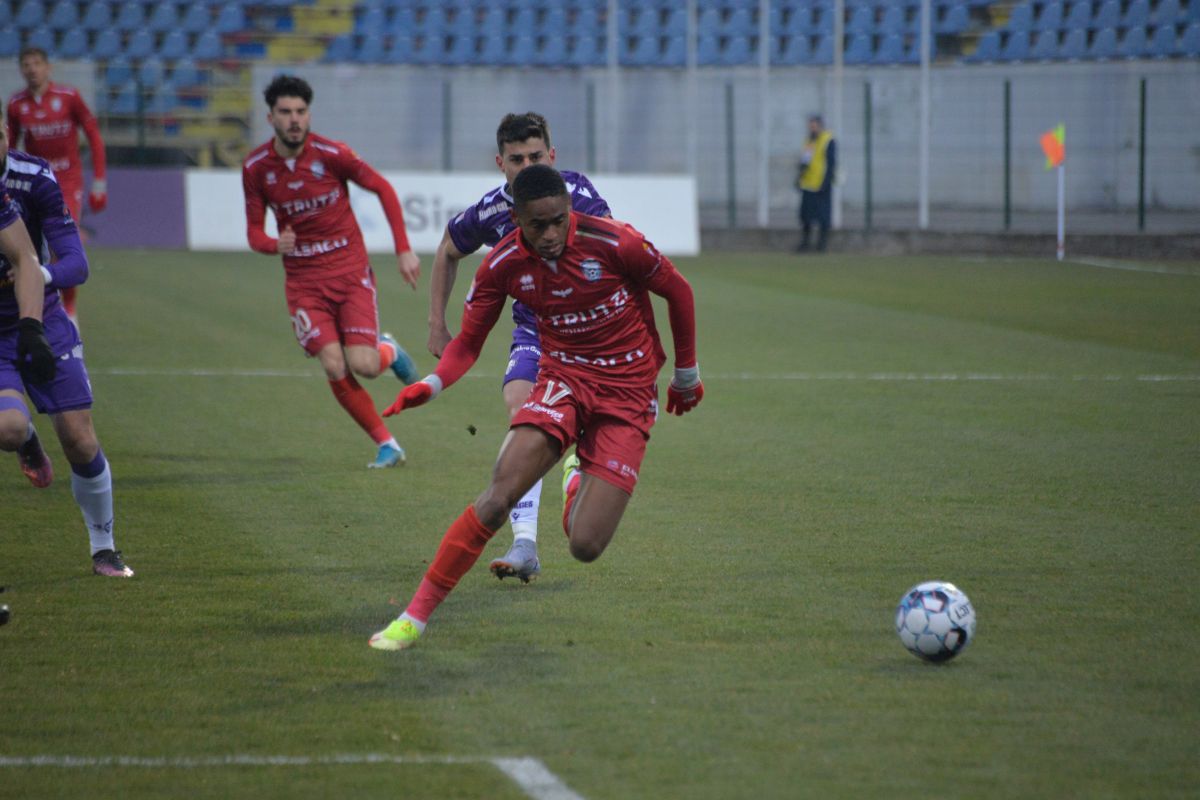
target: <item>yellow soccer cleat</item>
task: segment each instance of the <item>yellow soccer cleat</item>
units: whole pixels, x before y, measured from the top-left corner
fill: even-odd
[[[401,618],[395,620],[386,628],[372,636],[369,641],[369,646],[376,649],[392,651],[405,649],[415,644],[422,632],[409,620]]]

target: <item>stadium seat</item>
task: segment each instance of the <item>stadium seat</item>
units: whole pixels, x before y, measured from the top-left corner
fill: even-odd
[[[166,33],[159,44],[157,54],[164,59],[172,61],[184,57],[187,53],[187,37],[180,29],[175,29]]]
[[[224,50],[220,37],[215,30],[209,29],[200,34],[194,42],[191,54],[193,58],[199,61],[214,60],[222,57]]]
[[[970,25],[969,11],[966,5],[960,4],[950,7],[943,19],[933,26],[933,33],[960,34],[966,31]]]
[[[852,35],[868,35],[872,33],[874,28],[874,7],[865,5],[850,6],[846,9],[850,12],[850,17],[845,27],[845,33]]]
[[[1115,58],[1117,54],[1117,36],[1115,28],[1109,27],[1097,31],[1091,44],[1088,53],[1090,58],[1096,60],[1104,60]]]
[[[140,104],[140,96],[139,89],[135,81],[130,79],[115,90],[107,105],[108,113],[115,115],[127,115],[132,116],[138,112]]]
[[[813,32],[812,15],[810,7],[806,6],[796,6],[786,18],[783,29],[784,34],[795,36],[798,35],[806,35]]]
[[[80,26],[89,32],[101,31],[111,26],[112,22],[110,6],[106,3],[98,2],[88,4],[80,21]]]
[[[79,15],[77,6],[74,0],[60,0],[50,12],[46,19],[46,23],[54,30],[61,32],[76,28],[79,24]]]
[[[1087,29],[1091,27],[1092,9],[1092,4],[1091,0],[1076,0],[1072,4],[1064,19],[1063,26],[1067,29]]]
[[[161,115],[170,114],[175,108],[178,102],[177,94],[174,87],[169,83],[164,83],[155,87],[150,95],[146,104],[146,110],[148,114]]]
[[[527,66],[533,63],[535,51],[535,44],[532,36],[519,35],[512,38],[504,63],[511,66]]]
[[[681,35],[666,36],[664,49],[660,57],[660,64],[664,66],[685,66],[687,62],[687,41],[685,37]]]
[[[506,49],[506,40],[502,29],[489,31],[482,36],[476,57],[476,63],[490,65],[497,65],[503,62]]]
[[[1194,22],[1188,25],[1180,39],[1179,44],[1179,52],[1186,57],[1195,57],[1200,56],[1200,22]]]
[[[1106,28],[1115,29],[1121,27],[1121,8],[1119,0],[1103,0],[1091,23],[1092,30],[1101,30]]]
[[[1056,31],[1063,26],[1063,8],[1061,2],[1049,2],[1044,5],[1040,14],[1038,14],[1034,27],[1035,31]]]
[[[203,83],[203,76],[193,60],[189,58],[181,58],[175,62],[171,74],[172,83],[176,86],[181,88],[199,85]]]
[[[1041,60],[1054,60],[1058,55],[1058,36],[1057,31],[1046,30],[1035,32],[1033,43],[1029,54],[1032,59]]]
[[[580,7],[573,15],[568,12],[567,19],[567,33],[594,35],[598,27],[598,18],[595,8],[591,6]],[[492,14],[493,9],[488,10],[489,19]]]
[[[180,29],[189,34],[200,34],[209,28],[212,18],[209,9],[201,4],[193,4],[188,6],[181,19],[179,25]]]
[[[1026,3],[1013,8],[1006,27],[1008,31],[1030,31],[1033,26],[1032,6]]]
[[[851,36],[848,44],[845,48],[843,56],[845,64],[862,64],[869,63],[873,58],[874,53],[870,36],[865,34],[857,34]]]
[[[975,52],[971,54],[968,60],[974,62],[991,62],[1001,60],[1001,38],[998,30],[989,30],[979,38]]]
[[[1146,55],[1147,49],[1146,30],[1143,26],[1129,28],[1119,42],[1117,49],[1117,56],[1129,59],[1136,59]]]
[[[466,65],[474,63],[476,54],[475,34],[461,31],[451,36],[449,44],[444,53],[444,62],[453,65]]]
[[[509,28],[516,35],[530,36],[535,28],[536,22],[536,11],[531,7],[518,7],[511,16],[509,23]]]
[[[702,37],[709,36],[715,37],[719,34],[721,26],[721,15],[719,9],[714,7],[703,9],[698,13],[697,22],[697,27],[698,35]]]
[[[375,6],[367,9],[361,14],[357,16],[354,26],[354,31],[360,35],[372,33],[382,33],[386,28],[386,14],[385,9],[381,6]]]
[[[16,29],[10,26],[6,26],[0,29],[0,57],[13,57],[20,51],[20,35]]]
[[[817,46],[813,49],[810,63],[822,65],[827,65],[832,63],[833,59],[833,42],[832,35],[822,35],[817,38]]]
[[[565,42],[564,38],[567,28],[565,11],[560,7],[551,7],[546,10],[536,28],[537,32],[547,36],[563,40],[565,54]]]
[[[353,34],[347,33],[335,37],[329,41],[321,61],[327,63],[343,63],[353,60],[355,46]]]
[[[56,38],[53,31],[47,25],[41,25],[27,32],[25,42],[26,46],[37,47],[52,55],[56,54],[55,43],[56,45]]]
[[[658,36],[623,36],[622,41],[626,44],[620,56],[620,63],[632,66],[649,66],[656,63],[659,55],[659,49]]]
[[[107,62],[104,72],[104,84],[109,87],[118,87],[134,79],[134,72],[130,60],[122,55],[117,55]]]
[[[368,32],[361,37],[355,52],[354,61],[361,63],[381,63],[385,60],[386,44],[383,34],[379,32]]]
[[[891,35],[902,35],[906,30],[907,26],[904,9],[898,5],[886,6],[878,31],[884,36]]]
[[[780,45],[772,63],[783,65],[799,65],[808,63],[810,56],[810,51],[808,37],[804,35],[792,35],[780,37]]]
[[[1186,13],[1186,23],[1200,22],[1200,3],[1190,1]]]
[[[1173,57],[1179,53],[1178,42],[1174,24],[1162,24],[1157,27],[1148,44],[1147,53],[1154,58],[1160,59]]]
[[[1150,11],[1149,0],[1132,0],[1126,9],[1122,19],[1122,25],[1127,28],[1146,27],[1150,22]]]
[[[666,19],[662,27],[664,35],[675,37],[687,36],[687,12],[685,8],[670,8],[667,13]]]
[[[139,82],[144,86],[156,86],[162,83],[165,77],[166,71],[166,66],[162,59],[156,56],[152,56],[143,60],[136,70],[136,75]]]
[[[750,36],[758,33],[758,27],[753,21],[748,8],[737,8],[732,11],[722,26],[722,33],[732,36]]]
[[[1029,32],[1023,31],[1011,31],[1001,51],[1001,58],[1005,61],[1023,61],[1029,58],[1030,45]]]
[[[540,39],[540,43],[536,49],[534,59],[535,64],[546,66],[559,66],[565,64],[567,59],[567,45],[565,36],[558,34],[553,35],[543,35]]]
[[[39,0],[24,0],[15,15],[13,22],[18,28],[27,29],[41,25],[45,21],[46,15],[45,5]]]
[[[697,63],[701,65],[715,65],[719,63],[720,59],[720,46],[719,39],[714,35],[706,35],[700,37],[697,42]]]
[[[1065,60],[1082,60],[1088,58],[1087,31],[1084,27],[1076,27],[1067,31],[1059,48],[1058,58]]]
[[[725,46],[720,55],[720,63],[728,66],[757,63],[756,55],[752,46],[750,37],[744,36],[729,36]]]
[[[121,43],[120,36],[114,28],[108,28],[99,32],[92,44],[91,54],[94,59],[102,60],[111,59],[121,51]]]
[[[392,33],[411,37],[416,32],[416,21],[414,11],[410,8],[401,8],[396,10],[391,19],[388,29]]]
[[[892,33],[883,37],[882,41],[873,58],[873,63],[880,64],[899,64],[905,60],[905,52],[903,38],[899,33]]]
[[[921,44],[920,37],[913,37],[907,49],[906,58],[907,63],[919,63],[921,59]],[[930,61],[937,59],[937,37],[931,37],[930,44]]]
[[[136,0],[127,0],[119,8],[113,24],[118,31],[127,33],[141,28],[146,21],[142,4]]]
[[[174,2],[164,1],[155,3],[146,24],[151,31],[162,33],[167,33],[178,29],[180,22],[180,18]]]
[[[215,29],[218,34],[230,34],[245,29],[247,25],[246,19],[240,6],[235,2],[228,2],[219,10],[215,23]]]
[[[134,32],[129,38],[126,44],[125,50],[125,54],[134,59],[142,59],[147,57],[154,51],[155,41],[154,35],[147,28],[141,28]]]
[[[1185,20],[1185,14],[1180,4],[1179,0],[1159,0],[1159,1],[1151,16],[1151,23],[1158,26],[1169,25],[1175,25]]]
[[[58,57],[66,59],[77,59],[83,57],[88,51],[88,45],[87,34],[82,28],[76,27],[65,32],[58,43],[57,52]]]

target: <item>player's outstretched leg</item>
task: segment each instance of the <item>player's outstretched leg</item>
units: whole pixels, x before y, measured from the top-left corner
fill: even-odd
[[[418,381],[419,377],[415,363],[408,353],[400,346],[398,342],[390,333],[385,332],[379,335],[381,358],[386,360],[388,352],[392,353],[391,359],[387,361],[387,365],[393,372],[406,386]]]
[[[52,464],[31,422],[29,427],[30,433],[29,439],[17,449],[17,454],[21,470],[30,481],[35,488],[46,488],[51,484],[53,477],[53,471]]]
[[[563,461],[563,478],[562,482],[563,502],[563,529],[566,536],[570,538],[570,516],[582,476],[580,469],[580,461],[577,454],[573,453]]]
[[[527,584],[541,572],[537,551],[536,536],[542,483],[540,479],[520,500],[509,516],[514,535],[513,544],[505,555],[491,562],[490,569],[497,578],[516,577]]]

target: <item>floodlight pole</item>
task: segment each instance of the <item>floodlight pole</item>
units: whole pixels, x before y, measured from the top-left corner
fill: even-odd
[[[699,158],[698,149],[700,121],[698,115],[698,37],[697,0],[687,0],[686,57],[686,68],[687,72],[686,85],[688,107],[687,112],[686,141],[688,170],[695,180],[699,182]]]
[[[918,222],[920,230],[928,229],[929,221],[930,97],[931,26],[931,0],[921,0],[920,63],[919,143],[918,180]]]
[[[770,0],[759,0],[759,78],[760,118],[759,147],[760,151],[758,176],[759,190],[757,220],[758,228],[767,228],[769,224],[769,205],[770,197],[769,174],[770,150],[770,39],[769,19]]]
[[[619,55],[619,0],[608,0],[607,21],[606,27],[607,39],[606,55],[607,63],[609,107],[608,120],[609,133],[607,139],[607,170],[614,175],[618,170],[618,149],[620,126],[620,78]]]
[[[842,100],[844,53],[844,0],[835,0],[834,9],[833,40],[833,91],[831,101],[832,110],[831,117],[832,129],[836,137],[842,135]],[[831,179],[832,203],[832,228],[841,229],[842,213],[842,199],[835,175]]]

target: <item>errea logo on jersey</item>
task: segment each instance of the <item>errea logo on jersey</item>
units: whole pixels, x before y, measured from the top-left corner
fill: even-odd
[[[535,278],[530,274],[525,274],[520,277],[520,285],[522,291],[532,291],[535,287]]]

